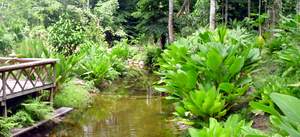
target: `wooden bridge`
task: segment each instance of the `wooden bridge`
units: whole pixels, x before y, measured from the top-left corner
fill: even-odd
[[[19,97],[28,95],[32,93],[44,90],[49,90],[50,94],[49,95],[50,102],[54,101],[53,100],[53,94],[56,86],[55,84],[56,74],[55,65],[58,60],[52,59],[43,59],[21,58],[0,58],[0,79],[1,77],[0,86],[1,87],[0,94],[0,105],[3,109],[3,116],[7,116],[7,101]]]

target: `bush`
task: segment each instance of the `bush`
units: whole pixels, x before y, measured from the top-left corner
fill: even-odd
[[[54,106],[59,107],[68,107],[79,108],[86,107],[89,102],[90,97],[89,93],[87,89],[81,85],[76,85],[73,80],[72,82],[67,83],[55,97],[54,100]]]
[[[35,122],[34,121],[32,118],[26,111],[23,110],[19,111],[11,117],[7,118],[14,123],[17,123],[18,125],[18,127],[26,127],[31,125]]]
[[[11,133],[10,130],[18,124],[14,123],[11,121],[5,118],[0,117],[0,136],[7,137],[11,137]]]
[[[17,46],[15,50],[17,57],[26,58],[37,58],[50,57],[50,53],[48,49],[47,49],[43,43],[43,41],[36,39],[27,39],[17,44]]]
[[[53,108],[49,105],[48,105],[44,102],[42,102],[38,99],[30,99],[32,100],[27,100],[26,102],[21,105],[24,106],[24,111],[28,113],[32,118],[33,120],[38,121],[46,119],[52,114],[53,110]]]
[[[84,43],[85,37],[84,33],[84,29],[79,21],[76,20],[71,17],[67,14],[65,14],[61,16],[59,21],[54,24],[54,25],[50,27],[49,32],[49,40],[51,44],[56,52],[61,53],[65,55],[71,55],[76,52],[77,49],[80,44]]]
[[[75,65],[76,66],[82,58],[83,56],[80,54],[77,55],[77,54],[71,56],[65,57],[66,56],[59,54],[54,55],[52,56],[58,59],[60,59],[59,60],[55,67],[56,69],[56,81],[58,89],[59,89],[61,85],[70,81],[74,76],[75,75],[74,72],[76,69]]]
[[[282,113],[281,113],[275,109],[274,104],[269,105],[269,106],[259,103],[255,102],[251,102],[250,104],[252,108],[259,110],[261,110],[270,114],[271,114],[270,119],[271,122],[273,126],[277,132],[278,133],[283,136],[299,137],[300,135],[300,131],[299,127],[300,121],[300,110],[299,112],[300,99],[299,99],[295,97],[278,93],[272,93],[271,92],[270,97],[274,103],[278,106]]]
[[[257,130],[251,128],[251,123],[246,123],[246,121],[241,119],[239,115],[232,115],[223,123],[219,123],[216,119],[212,118],[210,118],[209,122],[209,126],[199,130],[198,129],[190,128],[189,131],[191,137],[268,137],[264,135],[264,134]]]
[[[187,97],[186,96],[182,102],[181,100],[181,105],[176,106],[176,113],[182,117],[186,117],[187,112],[188,112],[193,116],[189,116],[191,117],[195,118],[195,117],[201,120],[207,121],[209,117],[212,117],[219,118],[225,115],[226,113],[225,104],[225,100],[221,98],[223,96],[214,88],[210,88],[206,90],[196,91],[191,91]]]

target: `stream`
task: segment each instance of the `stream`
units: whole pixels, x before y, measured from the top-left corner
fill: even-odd
[[[25,136],[36,137],[46,136],[51,137],[175,137],[177,133],[173,123],[169,121],[171,120],[172,105],[161,98],[158,94],[154,92],[151,85],[153,80],[152,76],[144,76],[143,80],[137,80],[128,82],[121,81],[115,82],[108,88],[104,91],[93,96],[91,105],[87,108],[79,110],[76,110],[67,115],[62,121],[49,127],[43,127]]]

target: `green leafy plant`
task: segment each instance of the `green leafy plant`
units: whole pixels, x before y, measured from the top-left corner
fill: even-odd
[[[278,93],[271,93],[270,96],[272,100],[279,108],[282,112],[277,111],[274,106],[272,104],[268,106],[261,104],[262,103],[252,102],[250,103],[251,107],[255,109],[261,110],[270,114],[271,114],[270,118],[271,122],[274,127],[279,129],[278,133],[282,135],[283,136],[287,136],[296,137],[300,136],[299,123],[300,125],[300,112],[298,108],[300,104],[300,99],[299,99],[295,97]]]
[[[32,118],[33,120],[37,121],[46,119],[52,114],[53,110],[53,108],[49,105],[48,105],[44,102],[42,102],[38,99],[34,99],[26,101],[26,103],[23,103],[22,106],[24,106],[24,111],[28,113]]]
[[[109,71],[113,70],[111,66],[110,58],[104,55],[95,57],[92,59],[86,62],[80,64],[79,72],[82,72],[81,75],[84,79],[92,81],[94,81],[95,85],[100,84],[101,84],[109,72]],[[112,76],[110,77],[114,77],[116,76]],[[110,73],[112,73],[111,71]]]
[[[0,136],[6,137],[10,137],[11,135],[11,134],[10,130],[18,124],[14,123],[11,121],[5,118],[1,117],[0,118]]]
[[[241,119],[239,115],[231,115],[224,123],[222,122],[218,122],[216,119],[212,118],[209,119],[209,126],[202,129],[198,129],[192,128],[189,129],[189,134],[190,132],[191,137],[242,137],[240,136],[247,137],[268,137],[261,132],[252,128],[251,127],[251,122],[249,123],[248,124],[245,120]]]
[[[59,21],[49,28],[49,40],[51,44],[56,52],[61,53],[65,55],[71,55],[76,52],[77,49],[80,44],[84,43],[84,36],[85,38],[84,32],[84,28],[82,27],[80,22],[74,19],[71,18],[69,14],[65,14],[61,16],[60,17]]]
[[[66,83],[58,94],[55,96],[54,101],[54,106],[59,107],[68,107],[79,108],[83,108],[87,106],[89,102],[90,98],[90,97],[89,93],[87,89],[81,85],[77,85],[76,86],[75,81],[71,81],[67,83]]]
[[[19,111],[15,114],[7,119],[13,122],[13,123],[17,123],[18,125],[18,127],[26,127],[31,125],[35,122],[27,112],[23,110]]]
[[[196,117],[204,120],[208,120],[209,117],[212,117],[219,118],[225,115],[226,113],[225,105],[225,101],[226,100],[222,99],[222,95],[214,88],[208,88],[207,90],[193,91],[189,92],[189,95],[185,98],[183,100],[176,108],[177,112],[177,114],[185,118],[186,112],[190,112],[192,115],[192,117],[196,116]]]
[[[300,65],[300,48],[295,46],[292,46],[288,48],[281,51],[277,52],[278,59],[277,61],[281,63],[282,63],[283,67],[283,76],[289,76],[297,74],[299,74],[298,70],[297,69]]]
[[[126,40],[124,40],[118,43],[113,47],[111,49],[110,56],[113,57],[124,59],[127,59],[129,56],[130,55],[129,50],[129,45],[128,45]]]
[[[55,57],[54,58],[60,59],[59,60],[55,67],[56,69],[56,82],[58,86],[58,88],[65,83],[66,83],[71,80],[74,76],[74,72],[76,69],[76,67],[75,67],[80,60],[81,60],[83,56],[80,54],[76,54],[71,56],[65,57],[66,56],[59,54],[57,54],[53,56]]]
[[[50,53],[48,49],[45,46],[43,42],[43,41],[36,39],[27,39],[19,43],[15,49],[15,54],[16,52],[17,57],[30,58],[46,58],[44,57],[48,58],[50,57]]]

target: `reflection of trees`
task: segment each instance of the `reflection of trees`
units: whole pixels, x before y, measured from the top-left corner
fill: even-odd
[[[117,95],[106,95],[98,96],[94,98],[92,106],[90,108],[76,112],[69,116],[65,121],[58,133],[64,133],[65,135],[60,137],[68,136],[69,137],[79,136],[82,137],[169,137],[173,136],[170,128],[165,121],[165,116],[161,114],[166,114],[165,110],[169,110],[166,104],[158,97],[153,97],[152,94],[151,84],[150,80],[137,82],[144,86],[138,90],[134,89],[140,86],[137,86],[128,88],[126,85],[118,85],[118,87],[123,87],[122,90],[128,90],[127,93],[137,95],[139,96],[122,97]],[[148,91],[148,93],[140,92],[141,90]]]

